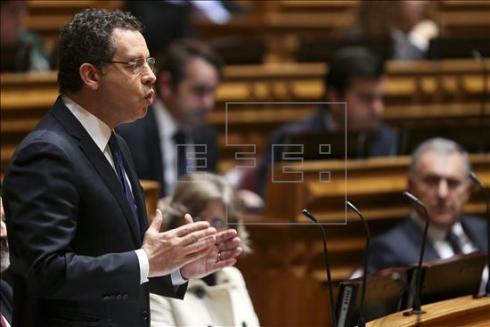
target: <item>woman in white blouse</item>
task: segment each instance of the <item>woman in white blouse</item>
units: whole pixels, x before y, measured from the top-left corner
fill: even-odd
[[[184,300],[169,299],[155,294],[150,294],[151,327],[177,326],[259,326],[259,322],[249,295],[242,275],[236,267],[229,267],[201,279],[190,280]],[[233,188],[225,179],[215,174],[196,172],[189,175],[177,182],[174,192],[164,203],[162,210],[166,228],[174,228],[184,223],[183,219],[184,213],[190,213],[197,220],[205,220],[218,229],[231,228],[237,229],[245,253],[249,252],[247,233],[240,221],[240,207]]]

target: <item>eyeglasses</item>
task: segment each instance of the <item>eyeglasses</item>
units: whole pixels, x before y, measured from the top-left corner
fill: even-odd
[[[106,63],[112,63],[125,64],[133,73],[134,74],[139,74],[143,72],[146,63],[150,69],[150,70],[154,72],[155,70],[155,65],[156,61],[154,57],[149,57],[147,58],[138,58],[127,61],[106,61]]]

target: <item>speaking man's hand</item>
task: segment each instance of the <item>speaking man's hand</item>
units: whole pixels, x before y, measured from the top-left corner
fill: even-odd
[[[181,268],[181,276],[187,279],[204,277],[225,267],[234,265],[236,262],[236,258],[242,253],[241,242],[237,235],[236,229],[229,229],[217,233],[215,239],[216,241],[215,246],[209,249],[205,256],[197,258],[197,259]],[[190,216],[185,219],[189,223],[187,220]]]
[[[149,261],[149,277],[154,277],[166,275],[192,262],[206,257],[212,251],[216,248],[217,239],[216,229],[210,226],[208,222],[199,222],[193,223],[190,215],[186,214],[185,220],[190,222],[178,228],[163,232],[159,232],[163,221],[161,210],[157,210],[154,219],[145,234],[142,248],[145,252]]]

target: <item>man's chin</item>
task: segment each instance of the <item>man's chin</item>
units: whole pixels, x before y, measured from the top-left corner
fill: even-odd
[[[457,218],[456,218],[451,214],[433,214],[431,215],[430,216],[430,223],[438,227],[442,228],[446,228],[450,227],[456,222]]]

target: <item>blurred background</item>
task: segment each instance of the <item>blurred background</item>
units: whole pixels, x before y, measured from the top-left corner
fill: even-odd
[[[58,96],[56,77],[57,39],[61,27],[78,11],[91,7],[129,10],[145,25],[144,33],[151,55],[158,58],[172,42],[184,38],[196,38],[211,46],[225,62],[223,78],[216,92],[215,109],[207,116],[207,122],[218,130],[218,172],[227,175],[238,188],[260,193],[256,184],[257,166],[265,152],[269,135],[280,126],[309,116],[319,105],[313,102],[325,101],[324,75],[329,71],[328,63],[339,49],[348,46],[363,46],[385,61],[387,84],[381,120],[398,134],[397,155],[388,158],[316,161],[300,166],[305,173],[306,183],[270,186],[264,203],[246,212],[244,220],[248,225],[253,253],[243,258],[238,265],[244,276],[261,326],[326,326],[329,322],[328,303],[319,230],[311,226],[266,226],[255,223],[281,222],[304,223],[300,210],[306,206],[316,213],[322,223],[343,220],[344,210],[337,205],[345,199],[346,186],[339,181],[329,188],[314,181],[319,170],[329,171],[332,177],[341,176],[347,166],[349,173],[349,198],[354,200],[364,209],[374,235],[384,232],[405,217],[409,210],[399,196],[405,188],[410,153],[417,144],[430,137],[441,136],[453,139],[469,150],[474,168],[490,186],[490,111],[488,107],[490,84],[490,1],[457,1],[445,0],[423,1],[255,1],[251,0],[221,1],[1,1],[1,170],[2,176],[17,145],[47,111]],[[348,226],[331,226],[329,231],[333,278],[337,281],[347,278],[361,263],[364,240],[362,225],[348,214]],[[467,205],[466,211],[475,214],[484,213],[484,202],[476,194]],[[146,184],[149,211],[156,206],[158,185]]]

